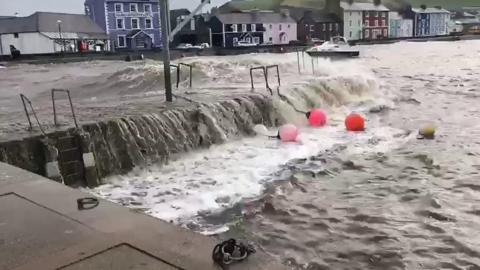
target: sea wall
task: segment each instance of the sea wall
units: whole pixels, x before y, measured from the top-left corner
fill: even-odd
[[[196,149],[209,147],[214,144],[219,144],[238,137],[249,135],[253,133],[252,127],[256,124],[263,124],[269,126],[275,125],[278,120],[270,97],[253,93],[241,97],[210,104],[200,104],[186,108],[171,109],[139,115],[106,120],[82,125],[79,130],[73,129],[48,133],[48,138],[41,136],[30,137],[22,140],[17,140],[0,143],[0,161],[4,162],[73,186],[95,186],[101,183],[101,179],[110,175],[127,173],[137,166],[168,162],[173,156]]]

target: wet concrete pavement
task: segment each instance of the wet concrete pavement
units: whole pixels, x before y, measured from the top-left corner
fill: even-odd
[[[89,210],[77,210],[77,199],[87,197],[87,194],[6,164],[0,162],[0,269],[70,269],[218,269],[211,260],[211,252],[215,244],[215,239],[206,237],[112,203],[100,199],[99,207]],[[283,269],[274,260],[262,252],[258,252],[242,263],[234,266],[229,269]]]

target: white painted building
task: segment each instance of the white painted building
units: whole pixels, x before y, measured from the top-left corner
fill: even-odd
[[[290,17],[288,10],[286,10],[279,14],[275,14],[274,16],[270,16],[263,24],[265,30],[264,35],[264,43],[276,45],[281,44],[289,44],[290,41],[297,40],[297,24],[295,20]]]
[[[343,11],[344,31],[344,36],[349,40],[359,40],[363,38],[362,31],[363,33],[363,11],[355,8],[351,5],[345,2],[341,2],[341,7]]]
[[[27,17],[15,17],[0,19],[0,55],[11,55],[11,45],[21,52],[21,54],[46,54],[64,51],[78,51],[81,42],[85,41],[86,47],[93,42],[104,45],[103,41],[108,39],[105,32],[98,26],[91,21],[87,16],[76,14],[50,13],[44,12],[37,12]]]

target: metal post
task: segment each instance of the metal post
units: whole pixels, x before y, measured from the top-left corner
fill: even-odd
[[[53,88],[51,92],[52,103],[54,118],[54,125],[57,126],[57,117],[56,112],[55,95],[55,91]]]
[[[62,21],[61,20],[57,20],[58,30],[59,34],[59,38],[61,42],[62,46],[61,50],[64,52],[65,50],[65,43],[62,37],[61,25]]]
[[[314,64],[314,59],[315,58],[311,57],[312,70],[312,74],[315,75]]]
[[[169,45],[168,24],[168,17],[169,19],[168,12],[169,14],[167,0],[161,0],[161,21],[162,41],[163,47],[162,49],[163,53],[164,71],[165,93],[167,102],[172,102],[173,100],[171,78]]]
[[[298,48],[296,50],[297,55],[297,59],[298,69],[299,74],[301,74],[300,62],[300,58]]]
[[[189,87],[192,88],[192,80],[193,70],[193,66],[191,65],[189,66],[190,70],[189,69],[190,73],[190,78]]]
[[[302,55],[303,67],[305,70],[305,55],[303,54],[305,54],[303,50],[302,51]]]

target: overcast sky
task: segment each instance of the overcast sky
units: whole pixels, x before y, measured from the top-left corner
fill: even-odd
[[[20,16],[26,16],[38,11],[62,12],[69,13],[84,13],[84,7],[83,9],[84,0],[0,0],[0,15],[9,15],[11,16],[18,12]],[[170,0],[171,9],[176,8],[187,8],[192,9],[201,2],[199,0]],[[229,1],[227,0],[211,0],[212,4],[209,6],[217,6]]]

